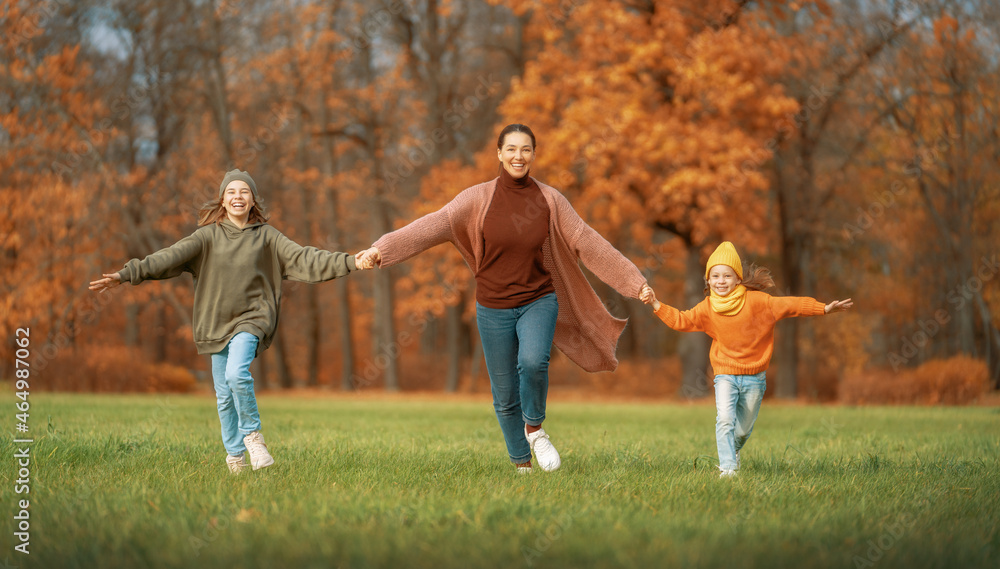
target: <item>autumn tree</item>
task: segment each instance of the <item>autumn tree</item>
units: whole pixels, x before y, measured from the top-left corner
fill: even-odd
[[[919,240],[905,249],[911,258],[923,259],[918,265],[900,257],[891,267],[896,279],[914,283],[924,293],[916,310],[902,323],[888,351],[888,364],[894,369],[917,364],[928,355],[944,357],[962,353],[987,360],[995,382],[1000,372],[1000,341],[995,314],[983,291],[996,287],[994,279],[1000,270],[988,228],[997,224],[994,190],[1000,182],[996,170],[1000,138],[995,127],[1000,108],[997,104],[1000,85],[992,46],[997,38],[996,13],[988,3],[975,2],[961,6],[945,2],[929,2],[924,5],[927,16],[926,24],[911,30],[898,62],[899,73],[886,77],[879,94],[891,111],[885,122],[885,162],[893,176],[883,184],[900,206],[894,209],[923,228]],[[847,231],[854,234],[868,220],[861,219]],[[877,215],[870,225],[881,223],[881,216]],[[982,17],[993,13],[993,21]]]
[[[775,122],[765,147],[773,152],[762,152],[754,164],[764,168],[769,175],[776,208],[776,228],[779,288],[784,294],[815,297],[827,293],[836,298],[852,296],[849,278],[841,289],[831,286],[820,291],[818,282],[837,282],[837,272],[823,269],[844,252],[839,237],[833,201],[859,183],[858,161],[872,144],[873,132],[891,109],[872,100],[873,77],[889,68],[883,64],[891,60],[894,42],[915,22],[915,14],[901,12],[896,5],[887,7],[869,6],[867,10],[834,9],[821,2],[807,5],[775,8],[781,17],[774,19],[774,34],[789,47],[790,58],[778,79],[799,109]],[[775,354],[777,396],[790,398],[798,395],[801,333],[811,334],[813,323],[799,318],[779,322]]]
[[[82,329],[95,311],[78,276],[87,270],[99,244],[91,214],[100,198],[84,189],[100,185],[99,160],[109,142],[101,119],[106,111],[104,102],[89,95],[87,87],[93,71],[82,56],[79,36],[68,32],[71,14],[66,7],[7,0],[0,3],[0,208],[4,212],[0,220],[0,286],[3,290],[0,329],[6,339],[3,346],[12,349],[15,329],[29,329],[35,367],[42,368],[65,349],[74,351]],[[4,371],[13,363],[8,358],[5,348]]]

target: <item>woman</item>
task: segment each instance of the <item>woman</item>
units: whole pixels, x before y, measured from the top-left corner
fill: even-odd
[[[353,255],[300,246],[266,223],[267,217],[253,180],[246,171],[232,170],[226,174],[220,186],[218,199],[205,204],[199,214],[199,228],[191,235],[141,260],[132,258],[118,273],[102,274],[103,278],[90,283],[90,290],[101,292],[127,282],[136,286],[145,280],[168,279],[189,271],[194,276],[193,335],[199,354],[210,354],[223,442],[227,453],[226,462],[230,472],[239,473],[249,466],[256,470],[274,463],[260,432],[261,425],[250,368],[253,358],[270,345],[277,328],[283,278],[314,283],[345,276],[356,269],[356,259]],[[250,456],[250,464],[246,462],[246,451]]]
[[[553,341],[570,359],[588,371],[609,371],[616,368],[615,348],[626,321],[612,317],[587,281],[577,262],[581,259],[599,278],[627,297],[636,299],[646,282],[637,268],[580,218],[562,194],[528,175],[535,156],[535,136],[527,126],[512,123],[503,129],[498,139],[499,178],[468,188],[442,208],[378,239],[371,248],[358,254],[359,268],[388,267],[441,243],[451,241],[461,253],[476,277],[477,320],[491,383],[495,411],[505,439],[510,458],[521,473],[530,472],[532,451],[544,471],[557,470],[561,463],[559,455],[542,426],[545,417],[550,351]]]

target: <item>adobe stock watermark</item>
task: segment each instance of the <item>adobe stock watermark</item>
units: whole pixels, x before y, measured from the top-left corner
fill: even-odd
[[[201,532],[197,535],[193,534],[189,536],[189,545],[193,550],[196,557],[200,557],[202,549],[212,544],[237,523],[246,523],[260,516],[256,510],[243,508],[233,503],[223,505],[223,511],[207,520]]]
[[[904,338],[898,351],[891,352],[888,356],[888,361],[891,365],[894,372],[898,372],[900,368],[910,362],[952,319],[952,311],[940,308],[934,312],[933,318],[928,318],[917,323],[919,329],[909,336]],[[984,284],[994,279],[1000,271],[1000,260],[995,252],[991,257],[982,256],[979,266],[974,275],[969,277],[962,283],[953,288],[946,296],[948,304],[952,306],[954,311],[963,310],[983,288]]]
[[[571,17],[573,12],[578,8],[586,3],[584,0],[560,0],[554,8],[543,11],[542,15],[546,23],[551,26],[558,28],[564,28]]]
[[[521,546],[520,550],[526,566],[530,568],[535,566],[545,553],[571,529],[577,519],[583,516],[604,496],[603,491],[618,483],[622,473],[630,466],[626,463],[621,463],[615,470],[610,480],[603,485],[592,501],[586,504],[576,512],[565,512],[552,517],[543,529],[536,529],[528,540],[528,544]],[[643,505],[650,507],[644,500]]]
[[[910,186],[900,179],[895,179],[890,183],[889,188],[878,193],[875,198],[865,207],[857,206],[855,223],[845,223],[842,228],[846,240],[853,244],[870,229],[892,209],[896,207],[898,203],[897,199],[907,192]],[[916,180],[922,177],[925,171],[929,171],[937,162],[941,155],[949,150],[960,138],[957,133],[948,135],[943,132],[935,138],[931,146],[919,149],[912,159],[905,164],[903,170],[904,175]]]
[[[774,123],[775,134],[762,145],[750,152],[750,156],[737,166],[737,173],[725,180],[720,180],[715,187],[723,201],[728,202],[730,195],[742,190],[750,179],[750,174],[759,172],[763,166],[771,160],[781,141],[801,130],[813,117],[817,113],[825,107],[832,96],[836,95],[836,90],[824,84],[818,85],[814,84],[809,87],[808,94],[803,106],[796,112],[788,112]]]
[[[356,52],[370,48],[375,38],[387,27],[392,23],[393,19],[403,13],[407,5],[401,0],[391,0],[384,7],[364,15],[359,27],[354,30],[353,38],[350,42],[351,51]]]
[[[577,181],[577,176],[574,172],[585,173],[591,161],[586,155],[602,155],[622,142],[625,126],[623,122],[614,117],[604,122],[604,128],[592,138],[573,160],[567,168],[556,173],[554,177],[558,186],[562,188],[568,187]]]
[[[274,142],[280,133],[290,124],[293,111],[291,105],[275,105],[270,108],[266,121],[261,122],[260,126],[250,135],[243,138],[236,149],[239,164],[230,164],[229,168],[243,167],[255,161],[259,152],[263,151]]]
[[[769,508],[765,505],[761,505],[763,501],[761,498],[767,498],[772,496],[775,492],[772,486],[765,486],[755,492],[755,500],[740,505],[745,506],[746,509],[735,511],[730,513],[725,517],[732,533],[737,533],[749,522],[755,517],[761,508]]]
[[[462,126],[467,119],[502,92],[503,84],[491,74],[479,75],[473,93],[454,103],[443,113],[442,118],[447,128],[438,126],[426,136],[411,146],[402,150],[392,165],[383,166],[382,178],[388,191],[394,193],[400,183],[409,178],[420,168],[432,160],[438,148],[449,140]]]
[[[109,141],[115,130],[115,124],[126,119],[136,112],[138,108],[149,100],[150,94],[158,84],[170,81],[170,73],[145,77],[142,81],[131,84],[125,93],[115,98],[109,105],[110,115],[103,118],[92,127],[83,131],[82,137],[63,150],[64,159],[52,161],[51,170],[55,174],[70,178],[83,167],[87,159],[96,159],[100,153],[100,147]]]
[[[410,328],[397,333],[396,338],[390,343],[379,348],[377,354],[366,359],[360,374],[351,374],[350,383],[354,389],[371,385],[382,375],[392,362],[398,359],[404,349],[416,342],[420,335],[430,324],[433,313],[439,313],[447,307],[460,301],[463,292],[462,288],[452,283],[443,283],[444,294],[435,300],[432,308],[424,312],[411,314],[407,321]]]
[[[80,334],[84,332],[84,327],[80,323],[86,326],[92,325],[96,320],[99,314],[119,296],[128,287],[122,286],[117,286],[101,293],[91,294],[79,304],[74,305],[72,311],[73,317],[64,319],[61,327],[50,334],[47,341],[37,353],[39,358],[34,365],[35,371],[43,371],[62,349],[68,346]]]
[[[882,559],[889,550],[909,531],[915,526],[916,521],[904,512],[899,514],[894,520],[883,527],[883,532],[877,538],[867,540],[867,547],[864,556],[856,554],[851,558],[855,568],[860,569],[874,567],[877,562]]]
[[[742,190],[749,178],[748,174],[759,171],[771,158],[781,142],[805,127],[820,110],[824,109],[832,98],[838,95],[838,89],[829,87],[824,83],[814,84],[809,87],[804,104],[797,112],[791,112],[776,121],[774,125],[775,135],[759,148],[753,151],[751,157],[743,161],[738,168],[738,173],[727,181],[720,181],[716,188],[723,200],[727,202],[731,192]],[[907,21],[900,12],[893,20],[881,19],[876,24],[884,42],[888,43],[891,39],[907,26]],[[835,65],[833,70],[839,80],[848,76],[854,64],[841,58]],[[694,57],[694,52],[697,42],[692,42],[687,49],[688,57]],[[854,56],[859,57],[865,56],[859,51]],[[884,56],[885,49],[879,51],[879,56]],[[703,37],[699,37],[698,41],[710,41]]]
[[[25,43],[41,35],[52,17],[62,8],[68,5],[66,1],[56,0],[44,0],[31,3],[21,16],[15,23],[14,30],[12,34],[16,45]]]

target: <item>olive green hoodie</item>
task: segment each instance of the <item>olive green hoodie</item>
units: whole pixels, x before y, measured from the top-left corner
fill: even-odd
[[[259,338],[257,355],[271,344],[278,323],[282,278],[313,284],[345,276],[356,269],[355,258],[350,254],[300,246],[269,225],[262,223],[248,224],[242,230],[227,219],[219,223],[202,227],[173,245],[141,259],[131,259],[119,273],[122,281],[137,285],[145,280],[168,279],[189,271],[194,277],[193,334],[199,354],[212,354],[223,350],[236,333],[246,331]]]

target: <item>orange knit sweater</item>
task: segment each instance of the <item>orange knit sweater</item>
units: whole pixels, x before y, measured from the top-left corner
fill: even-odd
[[[705,331],[713,340],[709,357],[715,374],[752,375],[766,370],[772,357],[774,344],[774,327],[777,321],[787,317],[825,315],[825,305],[810,297],[774,297],[761,291],[747,291],[744,305],[740,312],[731,316],[724,316],[713,311],[708,297],[690,310],[682,311],[662,303],[655,314],[672,329],[680,331]]]

